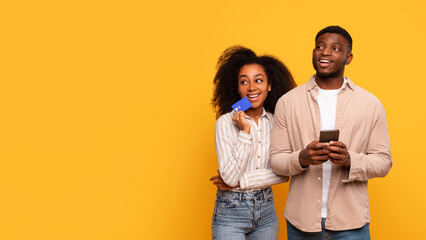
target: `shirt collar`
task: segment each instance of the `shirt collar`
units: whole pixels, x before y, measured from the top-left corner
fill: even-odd
[[[319,88],[315,80],[316,74],[312,75],[310,79],[308,80],[307,85],[307,90],[309,91],[315,88]],[[355,89],[355,84],[348,78],[350,77],[345,77],[346,83],[345,81],[345,86],[342,87],[342,90],[348,87],[353,90]]]
[[[272,114],[266,111],[265,111],[264,107],[263,110],[262,114],[260,118],[265,117],[269,120],[273,119],[272,118]],[[251,119],[251,117],[249,117],[246,113],[246,118]]]

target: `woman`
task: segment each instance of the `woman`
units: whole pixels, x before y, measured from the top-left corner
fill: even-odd
[[[212,103],[216,111],[217,120],[215,132],[215,140],[218,159],[220,176],[213,177],[214,183],[218,187],[217,196],[212,222],[212,231],[213,239],[277,239],[278,231],[278,218],[275,210],[271,185],[288,181],[287,177],[276,176],[270,167],[269,160],[270,132],[272,126],[274,109],[277,101],[282,95],[296,86],[290,73],[283,63],[271,56],[257,56],[252,50],[239,46],[235,46],[224,51],[217,64],[217,71],[214,81],[214,93]],[[247,97],[252,105],[248,110],[233,112],[232,105],[243,97]]]

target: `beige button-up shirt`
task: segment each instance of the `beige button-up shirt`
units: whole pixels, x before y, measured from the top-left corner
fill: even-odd
[[[383,106],[375,96],[354,84],[350,79],[346,78],[346,82],[339,94],[337,101],[335,127],[340,130],[339,140],[346,144],[351,158],[351,167],[347,168],[332,164],[328,203],[327,218],[325,224],[326,229],[339,231],[359,228],[370,222],[367,180],[376,177],[383,177],[387,175],[392,165],[392,159],[390,151],[390,143],[385,113]],[[273,127],[271,135],[271,167],[278,175],[291,176],[288,196],[284,214],[285,218],[293,225],[302,231],[311,232],[321,232],[322,169],[322,165],[312,165],[307,168],[302,168],[299,162],[299,152],[314,140],[318,140],[321,127],[319,106],[317,102],[318,90],[314,74],[308,82],[292,90],[280,98],[276,106]]]

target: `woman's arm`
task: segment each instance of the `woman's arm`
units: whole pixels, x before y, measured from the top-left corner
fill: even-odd
[[[261,169],[252,171],[243,174],[240,180],[240,189],[244,190],[247,189],[261,189],[272,185],[281,183],[286,182],[288,182],[289,178],[290,177],[284,176],[279,176],[274,173],[272,169]]]
[[[245,168],[249,158],[251,157],[252,147],[252,136],[244,131],[240,130],[236,138],[235,143],[232,137],[232,131],[235,131],[235,126],[232,120],[228,116],[223,116],[217,120],[215,131],[215,142],[220,174],[225,183],[231,187],[236,187]]]

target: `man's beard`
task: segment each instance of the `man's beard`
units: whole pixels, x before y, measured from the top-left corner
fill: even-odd
[[[343,71],[338,71],[326,73],[322,73],[317,70],[316,72],[316,76],[323,79],[333,78],[339,76],[342,72]]]
[[[342,68],[336,71],[327,73],[322,73],[318,71],[317,65],[313,62],[314,69],[316,70],[316,76],[323,79],[333,78],[341,75],[344,71],[345,64],[344,62]]]

